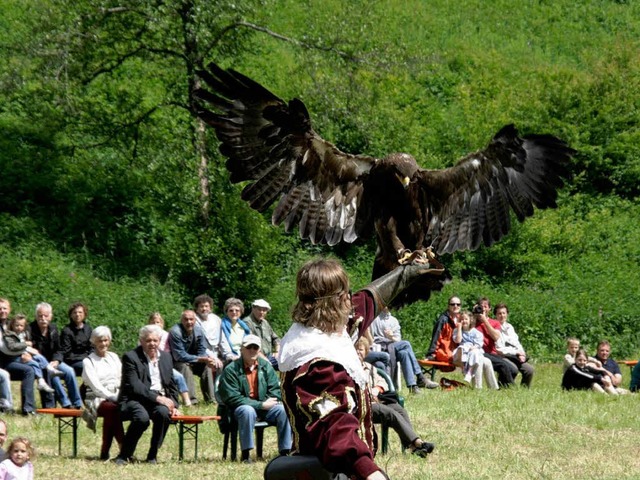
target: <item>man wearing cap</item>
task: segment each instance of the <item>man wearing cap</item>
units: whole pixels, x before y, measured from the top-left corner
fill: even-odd
[[[254,446],[253,432],[256,421],[263,421],[276,426],[278,435],[278,448],[281,455],[285,455],[289,453],[292,443],[292,437],[290,425],[284,408],[281,402],[281,393],[279,379],[270,362],[260,356],[261,339],[252,333],[244,337],[242,344],[240,358],[232,362],[223,370],[219,388],[219,394],[222,400],[237,422],[242,452],[241,460],[245,463],[253,463],[249,455]]]
[[[252,334],[258,336],[261,340],[261,355],[268,359],[276,370],[278,369],[278,363],[277,359],[280,343],[280,338],[274,331],[266,318],[267,313],[271,310],[269,303],[263,299],[257,299],[252,304],[252,309],[251,314],[244,319]]]

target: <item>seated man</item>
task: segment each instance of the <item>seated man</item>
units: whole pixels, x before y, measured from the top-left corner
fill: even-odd
[[[622,380],[622,376],[621,371],[617,362],[610,358],[611,348],[609,341],[605,340],[601,340],[598,344],[595,359],[601,362],[603,368],[608,372],[612,385],[616,390],[620,394],[628,393],[626,389],[621,388]]]
[[[259,355],[261,342],[260,338],[252,334],[244,336],[241,349],[241,356],[230,364],[223,370],[219,390],[220,397],[226,406],[230,409],[237,422],[242,452],[241,460],[245,463],[252,463],[250,452],[254,447],[253,432],[256,421],[260,420],[276,426],[278,434],[278,448],[281,455],[285,455],[289,453],[292,443],[292,437],[290,425],[284,408],[281,402],[281,396],[280,383],[277,375],[270,363]]]
[[[207,355],[207,345],[203,330],[196,323],[196,313],[191,310],[185,310],[181,316],[180,323],[173,326],[169,332],[169,341],[174,363],[174,368],[184,376],[189,392],[191,404],[197,403],[195,389],[194,374],[200,376],[200,383],[205,401],[212,402],[214,397],[213,372],[222,364],[216,365],[215,359]]]
[[[433,388],[438,387],[438,384],[424,377],[420,366],[417,361],[411,344],[407,341],[402,340],[401,335],[401,329],[398,320],[390,314],[388,308],[385,307],[381,313],[373,321],[370,328],[371,333],[375,343],[381,346],[382,350],[388,352],[391,357],[390,363],[393,369],[396,361],[400,362],[405,381],[411,393],[420,393],[420,387]]]
[[[506,304],[500,303],[494,307],[494,314],[501,327],[501,337],[496,346],[498,353],[506,360],[514,364],[522,376],[521,385],[529,388],[534,374],[534,367],[528,362],[528,358],[516,332],[514,328],[508,321],[508,308]]]
[[[501,387],[507,387],[514,384],[514,378],[517,374],[518,370],[515,365],[499,356],[496,347],[496,343],[501,337],[500,324],[497,320],[491,319],[485,314],[486,308],[477,303],[472,310],[475,320],[476,329],[480,331],[484,336],[483,347],[485,357],[489,358],[493,366],[494,370],[498,375],[498,382]]]
[[[224,364],[222,360],[225,354],[230,351],[225,335],[222,332],[222,321],[220,317],[213,312],[213,300],[209,295],[203,294],[197,296],[194,300],[194,310],[197,316],[197,323],[203,330],[207,343],[207,354],[216,360],[216,365],[220,372]]]
[[[244,318],[244,321],[254,335],[258,336],[261,340],[261,355],[270,361],[273,367],[277,370],[278,364],[277,358],[280,343],[280,339],[271,326],[266,317],[271,308],[268,302],[262,299],[257,299],[252,304],[252,309],[250,315]]]
[[[450,360],[447,359],[443,359],[441,354],[439,359],[437,353],[438,342],[442,338],[446,338],[450,339],[457,322],[460,320],[461,308],[461,299],[457,296],[451,296],[448,301],[448,309],[439,316],[434,325],[432,333],[431,342],[426,353],[426,358],[429,360],[434,360],[446,362]],[[445,327],[449,325],[449,330]],[[441,331],[445,328],[445,332]]]
[[[178,390],[173,380],[172,371],[172,360],[168,354],[160,352],[158,348],[161,336],[161,329],[155,325],[146,325],[139,330],[140,346],[124,355],[122,359],[122,382],[118,399],[122,421],[131,421],[128,428],[118,456],[116,460],[116,465],[125,465],[134,454],[138,441],[153,420],[153,427],[149,450],[146,458],[147,462],[155,464],[158,450],[162,444],[170,423],[171,416],[177,412],[178,398]]]
[[[361,337],[355,344],[356,351],[365,371],[367,379],[367,387],[371,396],[371,407],[373,423],[385,425],[393,429],[398,435],[404,448],[408,448],[412,453],[424,458],[434,450],[435,446],[431,443],[424,441],[414,430],[407,411],[398,403],[393,403],[385,404],[379,401],[378,395],[388,390],[387,382],[379,375],[374,367],[364,359],[369,351],[369,340],[365,337]]]
[[[82,401],[74,369],[70,366],[63,362],[63,357],[60,345],[60,336],[56,324],[52,322],[53,316],[52,306],[48,303],[42,302],[36,305],[35,313],[36,319],[30,324],[31,334],[33,345],[49,362],[45,372],[49,379],[51,385],[55,391],[55,396],[45,392],[41,392],[42,405],[47,408],[55,407],[56,399],[63,408],[82,408]],[[62,379],[66,385],[66,391],[62,383]]]

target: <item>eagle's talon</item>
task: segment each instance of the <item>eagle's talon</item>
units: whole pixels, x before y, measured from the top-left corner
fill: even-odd
[[[401,265],[407,265],[411,263],[413,259],[413,254],[409,249],[405,249],[398,252],[398,264]]]
[[[428,265],[430,259],[427,253],[421,250],[419,250],[414,252],[415,258],[414,256],[413,264],[424,265]]]

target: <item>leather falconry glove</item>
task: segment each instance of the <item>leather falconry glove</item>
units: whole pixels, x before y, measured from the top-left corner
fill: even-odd
[[[374,280],[362,289],[370,292],[374,299],[376,306],[376,314],[391,303],[395,297],[424,275],[440,275],[444,273],[445,267],[434,257],[430,257],[428,263],[399,266],[385,275]]]

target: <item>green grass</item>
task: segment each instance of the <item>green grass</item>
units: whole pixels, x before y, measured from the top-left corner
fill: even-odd
[[[437,444],[435,452],[426,461],[401,452],[397,436],[391,432],[389,455],[377,457],[377,462],[386,469],[391,478],[414,479],[556,479],[639,478],[640,460],[637,455],[637,443],[640,430],[637,420],[637,395],[628,395],[615,398],[586,392],[564,393],[559,388],[561,369],[558,365],[538,364],[532,390],[518,388],[496,392],[461,389],[453,391],[427,391],[420,395],[406,398],[406,404],[417,430],[424,438]],[[31,438],[39,454],[35,460],[36,477],[42,479],[65,479],[94,478],[128,480],[176,480],[200,478],[233,479],[261,478],[267,460],[248,465],[222,460],[222,437],[213,421],[200,426],[198,460],[194,461],[191,447],[187,447],[186,461],[178,462],[177,431],[172,427],[160,452],[158,465],[134,464],[122,467],[99,461],[100,429],[95,435],[82,424],[79,429],[79,453],[77,459],[71,459],[71,437],[63,439],[63,456],[57,456],[57,422],[47,416],[35,420],[13,416],[6,417],[9,427],[9,438],[21,434]],[[277,452],[274,430],[268,428],[265,438],[265,455],[269,457]],[[138,445],[137,456],[144,458],[149,438],[147,433]],[[214,407],[204,406],[192,410],[200,414],[214,414]],[[625,385],[629,377],[628,369],[624,367]],[[447,376],[460,379],[458,373]]]

